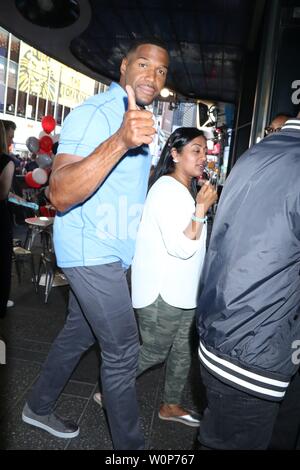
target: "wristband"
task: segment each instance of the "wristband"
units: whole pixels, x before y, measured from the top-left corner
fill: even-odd
[[[191,218],[194,221],[205,224],[207,221],[207,216],[206,216],[202,218],[198,217],[193,214]]]

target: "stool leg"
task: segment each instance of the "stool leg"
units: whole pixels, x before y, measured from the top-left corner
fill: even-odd
[[[43,264],[43,259],[41,254],[40,258],[39,263],[36,283],[37,285],[37,291],[38,289],[38,288],[41,277],[42,268]]]
[[[47,303],[50,292],[52,287],[54,277],[54,273],[51,269],[51,271],[47,271],[46,280],[45,285],[46,283],[45,290],[45,303]]]
[[[37,279],[35,271],[34,260],[32,252],[30,255],[31,263],[31,267],[32,281],[34,285],[35,292],[38,293]]]
[[[17,256],[16,255],[14,262],[15,260],[15,265],[18,279],[19,285],[21,282],[21,275],[20,264],[19,264],[20,262]]]

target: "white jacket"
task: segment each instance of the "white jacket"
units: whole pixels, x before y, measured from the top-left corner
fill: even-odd
[[[183,232],[191,221],[191,217],[195,210],[195,202],[187,188],[171,176],[163,176],[153,185],[148,194],[138,232],[136,248],[132,266],[132,300],[134,308],[143,308],[153,303],[160,294],[165,302],[178,308],[191,309],[196,307],[197,292],[206,249],[206,241],[207,227],[203,225],[200,240],[192,240],[185,236]]]

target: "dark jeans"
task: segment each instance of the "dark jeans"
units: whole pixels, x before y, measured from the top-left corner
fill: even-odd
[[[275,424],[269,449],[276,450],[291,450],[296,449],[298,441],[300,437],[300,370],[299,370],[292,379],[283,401],[280,404],[279,412]]]
[[[108,419],[115,449],[122,450],[144,449],[144,438],[140,428],[140,423],[135,383],[139,349],[138,331],[129,293],[125,274],[120,263],[111,263],[106,265],[85,267],[67,268],[63,270],[70,284],[69,313],[64,327],[54,342],[40,376],[28,400],[29,407],[36,413],[41,415],[51,413],[59,396],[82,355],[97,339],[100,345],[102,358],[101,371],[101,378]]]
[[[279,407],[279,403],[261,399],[236,389],[220,381],[211,374],[201,365],[201,374],[202,380],[206,388],[207,400],[207,406],[204,412],[198,437],[200,444],[211,449],[242,450],[262,450],[268,448]]]

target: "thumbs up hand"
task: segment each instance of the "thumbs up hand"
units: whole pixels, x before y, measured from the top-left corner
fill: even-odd
[[[150,144],[156,131],[154,126],[155,122],[153,118],[153,114],[147,110],[139,109],[136,102],[134,91],[130,85],[126,85],[126,90],[128,97],[128,110],[124,115],[122,124],[118,132],[123,144],[127,149],[137,147],[144,144]]]
[[[126,85],[126,90],[128,98],[128,111],[138,110],[139,109],[137,105],[136,106],[136,101],[134,91],[133,89],[130,85]]]

